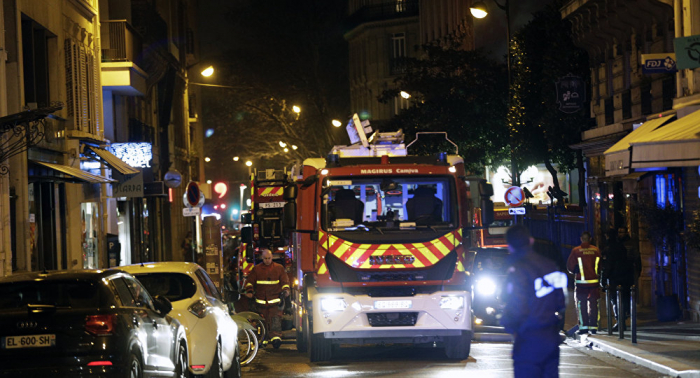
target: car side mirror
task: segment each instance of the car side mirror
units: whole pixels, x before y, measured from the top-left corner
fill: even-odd
[[[285,230],[292,230],[296,228],[296,203],[292,202],[289,202],[284,205],[283,214],[283,225]]]
[[[172,305],[170,301],[165,297],[162,297],[158,295],[156,295],[153,301],[154,307],[157,312],[163,317],[167,315],[172,309]]]
[[[297,186],[295,185],[291,185],[284,188],[283,197],[285,201],[289,201],[293,200],[297,198],[298,190]]]

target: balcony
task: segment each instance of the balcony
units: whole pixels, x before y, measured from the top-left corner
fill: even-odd
[[[103,89],[118,94],[132,96],[143,96],[146,91],[146,80],[147,74],[136,64],[142,53],[142,41],[138,33],[124,20],[102,20],[101,25],[102,51],[102,83]]]
[[[410,17],[419,15],[419,0],[406,0],[404,1],[390,1],[382,3],[363,6],[350,15],[347,21],[347,25],[349,30],[353,29],[362,24],[375,21],[384,21],[393,19]]]

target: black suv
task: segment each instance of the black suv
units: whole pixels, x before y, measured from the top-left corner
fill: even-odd
[[[152,298],[141,284],[132,276],[120,270],[77,270],[19,274],[0,279],[0,377],[76,377],[89,376],[112,377],[138,377],[161,376],[183,377],[187,370],[187,352],[185,330],[181,324],[167,315],[173,307],[166,298]]]

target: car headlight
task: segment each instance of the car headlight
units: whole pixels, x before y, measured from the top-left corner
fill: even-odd
[[[344,299],[340,298],[325,298],[320,300],[321,306],[321,310],[325,312],[332,312],[343,311],[348,306]]]
[[[496,291],[496,285],[494,281],[488,278],[482,278],[484,279],[480,279],[477,283],[477,290],[479,294],[490,296],[490,295],[494,295]]]
[[[455,310],[463,308],[464,304],[463,297],[459,296],[442,296],[440,300],[439,305],[441,309],[448,309]]]

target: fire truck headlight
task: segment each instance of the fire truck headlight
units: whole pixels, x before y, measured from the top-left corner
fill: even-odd
[[[439,303],[441,309],[446,309],[455,310],[463,308],[464,304],[464,299],[460,296],[442,296]]]
[[[482,295],[489,296],[494,295],[496,291],[496,286],[495,282],[491,279],[487,278],[481,278],[477,283],[477,289],[478,293]]]
[[[321,310],[324,312],[336,312],[345,310],[347,304],[344,299],[340,298],[325,298],[321,300]]]

